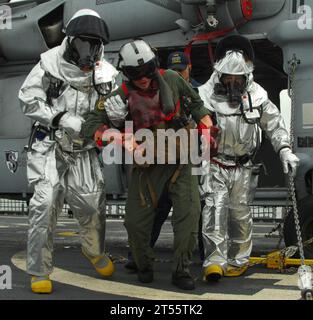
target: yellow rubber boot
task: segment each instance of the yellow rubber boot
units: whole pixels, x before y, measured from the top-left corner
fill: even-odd
[[[49,278],[49,276],[32,276],[31,281],[31,288],[32,292],[42,294],[48,294],[52,293],[52,282]]]
[[[223,268],[221,266],[217,265],[210,265],[204,269],[203,276],[204,274],[204,280],[207,281],[218,281],[224,274]]]
[[[92,263],[96,270],[101,276],[108,277],[112,275],[114,273],[115,269],[114,265],[110,258],[108,256],[104,254],[100,256],[94,257],[89,256],[83,248],[82,250],[83,254],[87,257],[88,260]]]
[[[228,267],[226,273],[225,271],[225,276],[228,277],[236,277],[240,276],[245,273],[248,268],[249,267],[245,265],[241,267],[230,266]]]

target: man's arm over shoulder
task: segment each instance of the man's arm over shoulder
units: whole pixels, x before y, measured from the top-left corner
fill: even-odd
[[[105,111],[105,100],[110,98],[114,96],[118,96],[119,95],[126,104],[126,98],[121,86],[115,90],[105,97],[102,103],[96,105],[95,110],[85,115],[85,121],[82,126],[81,132],[84,137],[87,138],[93,139],[96,132],[101,126],[106,125],[109,127],[111,124],[109,120]]]
[[[172,73],[176,73],[176,75],[172,75],[170,76],[175,77],[175,80],[177,85],[178,91],[180,98],[184,96],[185,97],[189,100],[188,107],[191,114],[194,120],[198,123],[199,123],[202,118],[206,116],[211,115],[211,112],[207,109],[204,106],[203,102],[197,92],[193,89],[189,83],[188,83],[180,76],[175,72]]]

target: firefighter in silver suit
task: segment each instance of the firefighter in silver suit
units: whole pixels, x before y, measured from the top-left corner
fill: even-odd
[[[104,59],[104,45],[109,42],[109,34],[106,24],[94,10],[84,9],[75,13],[66,26],[66,36],[61,45],[42,54],[40,61],[31,71],[20,90],[19,97],[24,114],[35,121],[28,149],[27,175],[29,182],[34,188],[34,194],[29,203],[29,224],[27,252],[27,271],[31,276],[31,290],[36,293],[52,293],[52,283],[49,277],[53,270],[53,235],[58,215],[62,209],[65,200],[79,222],[83,254],[90,260],[97,272],[103,276],[110,276],[114,271],[113,263],[105,253],[104,241],[105,235],[105,185],[94,142],[82,138],[80,134],[81,126],[84,121],[83,116],[94,109],[96,105],[100,101],[99,97],[111,92],[115,85],[115,78],[118,73],[114,67]]]
[[[284,172],[288,173],[289,167],[295,175],[299,159],[292,152],[290,146],[290,140],[282,117],[278,109],[269,99],[266,91],[253,80],[253,49],[248,39],[238,35],[232,35],[221,40],[216,49],[216,60],[213,73],[208,82],[199,88],[199,93],[206,107],[214,114],[215,122],[214,128],[218,147],[212,155],[210,161],[203,161],[203,174],[200,188],[200,192],[206,203],[202,213],[203,223],[202,233],[205,251],[205,259],[203,265],[203,275],[205,280],[217,280],[224,276],[239,276],[246,271],[252,248],[252,217],[249,208],[257,182],[259,166],[252,161],[261,141],[261,130],[264,130],[282,161]]]

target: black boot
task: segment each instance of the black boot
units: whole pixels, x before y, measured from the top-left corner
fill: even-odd
[[[154,278],[153,271],[152,269],[146,269],[144,270],[138,270],[138,280],[143,283],[149,283],[153,282]]]
[[[132,253],[131,251],[128,251],[128,261],[125,265],[124,267],[131,273],[136,273],[138,270],[137,266],[133,258]]]
[[[194,290],[195,288],[195,282],[189,273],[173,273],[172,276],[172,283],[179,288],[183,290]]]
[[[132,260],[129,260],[125,265],[124,267],[130,272],[132,273],[136,273],[138,270],[136,263]]]

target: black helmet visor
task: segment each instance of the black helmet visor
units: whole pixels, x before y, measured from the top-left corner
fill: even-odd
[[[122,67],[122,71],[126,77],[130,80],[138,80],[144,77],[146,77],[152,79],[156,77],[156,64],[155,60],[152,60],[140,66],[124,66]]]

